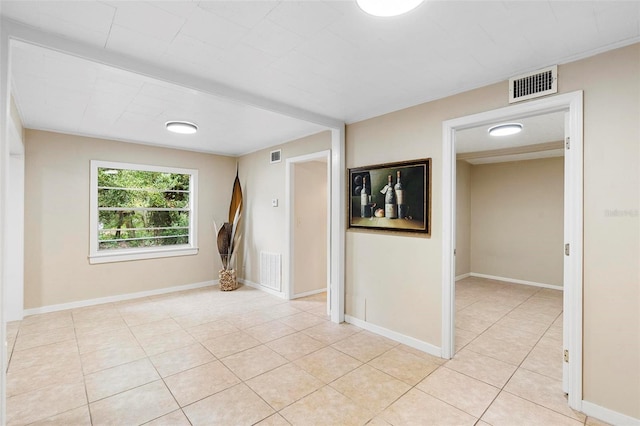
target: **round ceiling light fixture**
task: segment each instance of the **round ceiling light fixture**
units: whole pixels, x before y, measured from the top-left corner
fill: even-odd
[[[425,1],[423,0],[356,0],[357,5],[365,12],[371,15],[381,17],[391,17],[400,15],[408,12],[416,8]]]
[[[193,134],[197,132],[198,128],[196,124],[186,121],[167,121],[165,124],[167,130],[174,133],[185,134]]]
[[[487,132],[492,136],[506,136],[516,134],[522,131],[523,125],[519,123],[506,123],[490,127]]]

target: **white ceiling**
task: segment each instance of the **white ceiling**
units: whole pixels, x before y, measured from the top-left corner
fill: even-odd
[[[524,126],[521,132],[513,135],[496,137],[489,135],[488,130],[493,125],[482,126],[456,131],[456,153],[467,153],[494,150],[517,147],[560,141],[564,140],[564,111],[552,113],[546,114],[520,119],[507,121],[510,123],[519,123]]]
[[[507,150],[513,148],[536,145],[545,144],[564,140],[565,128],[564,111],[507,121],[523,124],[522,132],[513,135],[503,136],[490,136],[488,130],[492,125],[482,126],[456,131],[456,153],[460,154],[499,150]],[[563,149],[555,149],[551,150],[541,151],[519,154],[511,154],[465,160],[472,164],[483,164],[499,162],[527,160],[563,156]]]
[[[349,122],[353,122],[496,82],[527,71],[569,61],[640,40],[640,1],[428,1],[410,14],[388,19],[368,17],[351,0],[323,1],[12,1],[2,0],[2,16],[84,44],[98,52],[118,53],[142,64],[194,77],[194,81],[208,81],[305,111]],[[192,87],[186,89],[131,73],[21,44],[16,48],[13,69],[14,96],[26,126],[117,139],[237,155],[315,132],[324,127],[212,96]],[[190,119],[198,122],[201,131],[191,139],[168,137],[161,126],[168,119]]]
[[[156,145],[229,155],[239,155],[322,131],[325,127],[179,86],[21,42],[16,42],[12,49],[13,68],[18,70],[13,77],[17,100],[25,127],[56,131],[64,133],[103,137],[116,140],[135,141]],[[165,130],[165,123],[170,120],[193,121],[200,127],[197,135],[174,134]]]

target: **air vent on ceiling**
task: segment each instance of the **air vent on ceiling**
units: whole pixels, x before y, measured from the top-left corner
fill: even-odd
[[[554,93],[557,93],[557,66],[553,66],[544,69],[514,77],[509,80],[509,103],[511,103],[539,97]]]
[[[276,151],[271,151],[270,156],[270,163],[276,163],[281,162],[281,150],[274,150]]]

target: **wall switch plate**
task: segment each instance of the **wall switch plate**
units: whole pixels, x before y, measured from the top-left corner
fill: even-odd
[[[278,207],[278,200],[279,199],[276,198],[272,199],[272,207]]]

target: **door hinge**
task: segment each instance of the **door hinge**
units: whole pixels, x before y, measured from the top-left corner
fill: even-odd
[[[565,249],[564,249],[566,257],[567,256],[571,255],[570,254],[570,244],[568,243],[566,244],[565,245]]]
[[[564,349],[566,350],[564,350],[564,354],[563,356],[564,362],[569,362],[569,350]]]
[[[569,150],[570,148],[570,137],[566,137],[565,142],[566,149]]]
[[[456,255],[456,249],[454,249],[453,254],[455,257]]]

